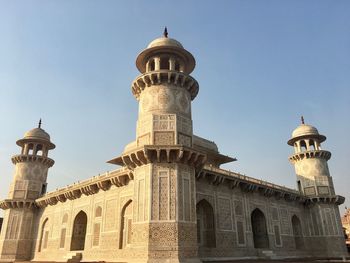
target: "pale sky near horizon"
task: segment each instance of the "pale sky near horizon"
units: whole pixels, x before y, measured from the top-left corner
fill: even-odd
[[[105,162],[119,155],[126,144],[134,140],[138,105],[131,92],[131,83],[139,74],[135,66],[136,55],[154,39],[161,36],[164,26],[168,26],[169,36],[178,40],[195,56],[197,65],[192,75],[200,84],[199,94],[192,104],[192,114],[195,134],[216,142],[221,153],[236,157],[239,161],[223,166],[227,169],[296,189],[294,168],[287,160],[294,150],[286,144],[292,132],[300,123],[300,116],[304,115],[306,123],[313,125],[328,138],[321,146],[333,153],[329,165],[337,194],[347,197],[345,205],[350,206],[349,180],[350,132],[350,1],[281,1],[277,0],[205,1],[67,1],[49,1],[0,1],[0,121],[1,125],[0,146],[0,199],[5,198],[13,175],[11,156],[21,151],[15,143],[27,131],[37,126],[38,119],[43,118],[43,127],[50,135],[57,148],[49,154],[56,162],[49,172],[47,189],[51,190],[118,168]]]

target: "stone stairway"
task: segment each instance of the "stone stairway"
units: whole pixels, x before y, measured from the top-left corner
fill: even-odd
[[[67,259],[67,262],[81,262],[82,258],[82,253],[78,252],[70,252],[72,253],[68,253],[66,257],[64,258]]]
[[[275,253],[271,250],[263,250],[259,251],[259,257],[266,259],[277,259],[277,257]]]

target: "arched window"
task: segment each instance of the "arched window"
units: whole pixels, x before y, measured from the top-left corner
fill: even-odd
[[[253,233],[254,248],[269,248],[269,241],[267,231],[266,219],[263,213],[260,209],[257,208],[252,212],[251,217],[251,221]]]
[[[86,233],[87,223],[87,216],[85,212],[81,211],[76,215],[76,216],[74,220],[73,227],[72,237],[71,242],[71,251],[78,250],[84,250]]]
[[[170,66],[169,57],[161,57],[160,62],[160,69],[164,69],[169,70],[170,68]]]
[[[62,219],[62,224],[64,224],[68,222],[68,215],[69,214],[65,213]]]
[[[292,226],[294,238],[295,244],[295,248],[298,249],[302,249],[304,245],[302,231],[301,222],[299,218],[295,215],[293,215],[292,220]]]
[[[180,71],[180,65],[178,61],[175,61],[175,71]]]
[[[34,145],[30,143],[28,146],[27,152],[28,150],[28,155],[32,155],[33,153]]]
[[[102,215],[102,208],[99,206],[98,206],[95,211],[95,217],[101,217]]]
[[[38,251],[39,252],[43,251],[42,250],[47,248],[48,243],[49,229],[48,222],[48,218],[47,218],[43,221],[41,231],[39,244]]]
[[[132,200],[129,200],[124,206],[122,209],[121,215],[120,226],[120,234],[119,245],[119,249],[122,249],[126,247],[126,245],[130,244],[131,243],[132,225]]]
[[[60,236],[60,243],[59,248],[64,248],[65,246],[66,235],[67,225],[66,225],[68,221],[68,215],[66,212],[62,218],[62,226]]]
[[[301,139],[300,144],[301,151],[306,151],[307,149],[307,148],[306,144],[304,140],[302,140]]]
[[[316,149],[314,140],[309,140],[309,144],[310,150],[315,150]]]
[[[42,156],[43,154],[43,146],[41,144],[37,144],[39,145],[36,145],[36,149],[35,150],[34,155],[38,155]]]
[[[197,241],[200,246],[205,247],[216,247],[215,221],[214,216],[214,211],[212,207],[209,202],[203,199],[196,205],[197,219]]]
[[[155,63],[154,59],[153,59],[149,61],[149,71],[154,71],[155,69]]]

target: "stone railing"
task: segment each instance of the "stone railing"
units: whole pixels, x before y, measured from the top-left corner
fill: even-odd
[[[105,191],[109,190],[112,185],[119,187],[124,186],[128,184],[130,180],[133,180],[133,174],[128,168],[124,167],[123,168],[96,176],[93,177],[86,180],[75,183],[48,193],[43,196],[35,201],[38,207],[44,207],[48,205],[54,205],[60,202],[64,202],[68,199],[73,200],[81,197],[82,194],[86,195],[86,196],[98,193],[100,189],[101,190]]]
[[[16,164],[22,162],[40,162],[47,165],[48,167],[52,167],[54,164],[54,160],[44,156],[34,155],[27,155],[19,154],[21,155],[16,155],[11,158],[13,164]]]
[[[202,178],[207,178],[210,183],[214,185],[226,184],[232,189],[236,187],[241,187],[242,190],[248,192],[258,191],[265,196],[275,196],[278,198],[284,198],[291,201],[295,200],[304,202],[307,199],[297,190],[274,184],[266,181],[254,178],[238,173],[206,165],[196,176],[197,180],[199,180]]]
[[[308,151],[296,153],[290,156],[289,158],[290,162],[294,163],[297,161],[299,161],[305,158],[307,159],[312,158],[322,158],[328,160],[331,158],[331,152],[324,150],[310,150],[312,151]]]

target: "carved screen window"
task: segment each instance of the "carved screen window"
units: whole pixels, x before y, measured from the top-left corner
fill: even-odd
[[[173,114],[164,114],[160,115],[153,115],[153,130],[155,131],[174,130],[175,130],[175,115]]]
[[[238,221],[236,222],[237,230],[237,241],[238,245],[242,246],[245,245],[245,235],[244,226],[244,222],[240,221]]]
[[[274,225],[275,241],[276,246],[281,246],[281,242],[280,229],[278,225]]]
[[[159,180],[158,184],[159,190],[159,220],[168,220],[169,218],[169,180],[168,171],[159,171]]]
[[[138,183],[138,221],[140,222],[144,221],[144,215],[145,211],[144,207],[145,195],[145,181],[144,179],[140,179]]]
[[[100,228],[101,224],[99,223],[95,223],[93,227],[93,246],[99,246],[100,240]]]
[[[11,223],[9,224],[10,226],[7,231],[6,236],[6,238],[11,239],[17,239],[17,237],[19,229],[19,217],[17,215],[13,215],[12,218]]]
[[[322,186],[327,186],[329,185],[328,178],[327,176],[317,176],[315,177],[317,185]]]
[[[190,180],[187,178],[183,178],[183,191],[184,213],[184,220],[186,221],[190,221],[190,195],[191,197],[190,188]]]

